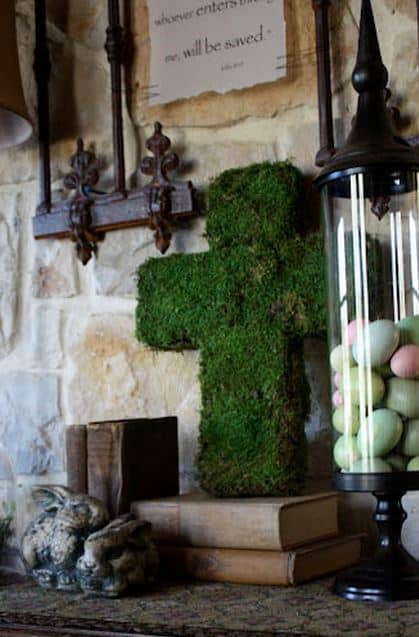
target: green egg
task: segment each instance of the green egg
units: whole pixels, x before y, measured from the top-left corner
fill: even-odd
[[[419,471],[419,455],[411,460],[410,461],[407,466],[407,471]]]
[[[339,385],[339,390],[343,397],[344,401],[350,400],[353,405],[359,405],[361,400],[360,391],[360,381],[359,377],[361,374],[361,382],[363,382],[365,391],[365,400],[368,401],[368,373],[364,370],[355,367],[350,369],[349,375],[350,377],[349,398],[346,397],[344,389],[344,379],[342,375]],[[385,385],[383,380],[375,371],[371,371],[372,401],[374,406],[383,399],[385,392]]]
[[[357,441],[358,448],[363,455],[378,457],[386,455],[398,444],[403,432],[403,424],[397,413],[388,409],[379,409],[374,411],[372,415],[371,432],[372,439],[370,442],[370,430],[368,421],[365,419],[358,432]]]
[[[399,331],[396,325],[391,320],[383,319],[366,325],[363,331],[364,341],[363,345],[364,355],[363,354],[364,365],[367,364],[366,348],[367,344],[367,338],[368,334],[370,346],[369,350],[370,354],[370,365],[375,368],[383,365],[387,363],[396,349],[399,343]],[[361,360],[358,339],[356,339],[353,345],[353,356],[359,365]]]
[[[359,460],[353,465],[352,472],[355,473],[384,473],[391,472],[392,468],[389,463],[379,458],[373,457],[375,458],[366,458]]]
[[[404,471],[406,470],[407,460],[406,458],[400,455],[390,455],[385,458],[385,461],[391,466],[394,471]]]
[[[346,435],[353,436],[357,434],[359,429],[360,424],[360,420],[359,409],[355,408],[351,404],[347,423],[345,420],[345,406],[338,407],[333,414],[332,421],[335,429],[341,433]]]
[[[361,457],[356,443],[356,438],[352,436],[347,437],[345,436],[340,436],[336,442],[334,447],[333,454],[336,463],[342,470],[347,470]]]
[[[374,371],[378,374],[384,379],[386,380],[394,376],[394,375],[389,364],[386,364],[381,366],[374,368]]]
[[[345,351],[343,345],[338,345],[331,351],[330,356],[330,364],[332,369],[337,372],[342,373],[344,366],[345,355]],[[352,352],[352,348],[349,347],[346,351],[346,360],[348,361],[349,367],[354,367],[355,363]]]
[[[415,316],[410,316],[403,319],[397,324],[400,334],[400,344],[403,345],[412,344],[419,345],[419,315]]]
[[[411,457],[415,456],[419,456],[419,419],[412,419],[405,422],[404,432],[401,443],[401,449],[402,453],[406,455]]]
[[[402,416],[413,419],[419,418],[419,381],[410,379],[391,378],[387,382],[387,392],[385,400],[385,406],[397,412]]]

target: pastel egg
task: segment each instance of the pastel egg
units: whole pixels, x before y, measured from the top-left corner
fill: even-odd
[[[338,345],[331,351],[330,356],[330,364],[332,368],[335,372],[342,372],[346,360],[348,367],[352,367],[356,364],[352,353],[352,349],[344,349],[343,345]]]
[[[406,421],[404,431],[401,442],[401,449],[402,453],[408,456],[419,456],[419,419],[414,419]]]
[[[333,452],[334,459],[337,465],[343,470],[347,470],[361,457],[356,443],[356,438],[352,436],[348,437],[344,436],[340,436],[335,444]]]
[[[419,346],[419,315],[407,317],[401,320],[397,325],[400,335],[400,344],[403,345],[410,344],[414,344]]]
[[[335,373],[333,379],[333,380],[335,387],[339,387],[339,386],[341,375],[340,373]]]
[[[366,420],[361,424],[357,438],[358,447],[363,456],[379,457],[387,454],[398,444],[403,432],[403,424],[397,413],[388,409],[378,409],[373,412],[371,424]]]
[[[407,466],[407,471],[419,471],[419,456],[417,456],[410,461]]]
[[[390,363],[391,369],[395,376],[402,378],[407,378],[409,379],[419,377],[419,345],[405,345],[398,350],[393,356]]]
[[[385,364],[389,360],[399,344],[399,330],[393,322],[386,319],[373,322],[366,327],[363,332],[363,360],[365,365],[367,362],[366,350],[368,337],[369,334],[370,352],[370,362],[372,367],[378,367]],[[357,338],[353,345],[353,355],[357,363],[360,364],[361,356],[361,352],[359,346],[359,338]]]
[[[332,402],[334,406],[335,407],[339,407],[343,405],[343,398],[340,392],[339,391],[335,391],[332,397]]]
[[[332,417],[332,421],[334,426],[336,430],[348,436],[356,435],[359,429],[360,425],[360,419],[359,410],[353,408],[351,404],[348,412],[348,416],[347,416],[345,407],[341,406],[335,411]]]
[[[355,341],[357,336],[358,328],[358,321],[355,319],[348,324],[348,336],[349,344],[352,345]],[[369,322],[364,319],[361,319],[361,326],[363,326],[367,324]]]
[[[354,463],[352,470],[352,472],[357,473],[384,473],[391,472],[392,468],[390,464],[380,458],[375,457],[373,458],[364,458]]]
[[[387,381],[387,394],[384,402],[386,407],[395,411],[407,418],[419,418],[419,381],[413,380],[394,378],[392,378]]]
[[[350,400],[352,404],[359,405],[361,400],[360,391],[360,386],[363,385],[365,389],[365,396],[367,400],[368,373],[364,370],[357,368],[351,368],[349,372],[349,384]],[[371,379],[373,405],[375,405],[383,399],[385,392],[385,384],[381,377],[376,372],[371,371],[370,375]],[[344,380],[342,377],[339,390],[345,401]]]
[[[406,458],[400,455],[390,455],[385,458],[385,461],[391,466],[394,471],[404,471],[406,470],[407,460]]]

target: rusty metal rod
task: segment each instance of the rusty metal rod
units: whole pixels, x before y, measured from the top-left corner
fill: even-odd
[[[329,14],[330,0],[312,0],[313,8],[315,12],[317,66],[318,88],[319,126],[320,140],[320,149],[317,154],[315,161],[317,166],[324,166],[331,158],[334,152],[333,110],[332,103],[331,76],[330,51],[329,24]]]
[[[124,33],[120,24],[119,5],[119,0],[108,0],[108,20],[109,24],[106,33],[106,39],[105,48],[110,66],[111,76],[113,139],[114,171],[114,187],[117,192],[125,192],[126,188],[125,175],[124,145],[123,132],[122,99],[122,76],[121,69],[123,60],[124,44]]]
[[[417,8],[417,16],[418,34],[418,61],[419,59],[419,0],[416,0]]]
[[[50,138],[49,115],[49,95],[50,59],[46,34],[46,15],[45,0],[35,0],[35,27],[36,37],[34,55],[34,70],[37,87],[38,115],[39,154],[40,162],[40,205],[37,211],[42,212],[43,207],[49,213],[51,206],[51,184],[50,161]]]

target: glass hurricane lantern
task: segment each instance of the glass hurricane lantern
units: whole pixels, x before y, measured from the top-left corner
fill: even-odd
[[[329,332],[334,434],[334,486],[341,491],[373,492],[377,498],[376,522],[379,534],[378,546],[373,559],[338,576],[335,582],[335,592],[349,599],[380,600],[419,598],[419,565],[402,546],[399,535],[406,516],[400,501],[405,492],[419,489],[419,197],[418,186],[419,152],[395,133],[386,103],[387,71],[382,62],[370,0],[362,0],[358,59],[353,74],[353,86],[359,94],[358,108],[348,140],[321,171],[316,181],[321,193],[325,221],[329,303]]]

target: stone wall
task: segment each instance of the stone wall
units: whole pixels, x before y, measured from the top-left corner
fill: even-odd
[[[64,241],[34,241],[30,225],[38,201],[38,170],[36,142],[0,154],[0,435],[0,499],[16,500],[16,536],[32,511],[27,495],[33,483],[65,481],[64,430],[67,424],[119,417],[177,415],[179,419],[182,483],[184,491],[197,485],[194,468],[201,393],[197,379],[198,352],[178,353],[153,353],[134,341],[135,275],[138,266],[150,256],[157,256],[148,229],[135,229],[110,233],[99,250],[98,257],[83,268],[75,259],[72,245]],[[285,80],[221,96],[211,92],[189,100],[152,108],[143,99],[148,73],[149,49],[146,0],[132,0],[129,4],[135,51],[129,72],[125,117],[127,173],[131,183],[142,183],[136,169],[154,121],[159,118],[184,161],[179,174],[204,189],[211,178],[228,168],[265,160],[291,159],[310,177],[314,174],[313,159],[318,146],[314,30],[310,0],[285,0],[290,62]],[[52,138],[52,171],[55,197],[63,197],[62,181],[78,135],[94,146],[103,164],[101,187],[111,188],[111,126],[109,100],[109,72],[103,45],[107,13],[105,0],[48,0],[49,34],[53,66],[51,84]],[[406,113],[410,118],[404,133],[418,131],[416,2],[412,0],[385,0],[374,3],[383,51],[396,100],[408,105]],[[336,127],[340,141],[356,104],[349,82],[356,46],[360,0],[342,0],[334,4],[332,14],[333,78]],[[313,410],[307,429],[311,447],[310,476],[317,478],[329,474],[327,399],[324,346],[309,341],[306,347],[308,372],[313,385]],[[35,114],[35,87],[32,75],[33,26],[33,0],[17,0],[18,32],[24,84],[30,113]],[[205,223],[201,218],[176,235],[169,253],[206,251]],[[318,205],[313,191],[313,211]]]

